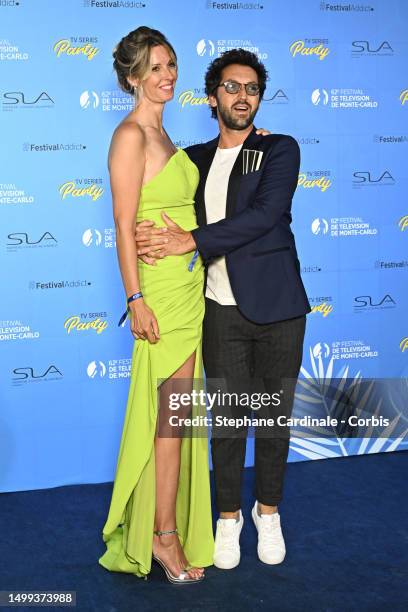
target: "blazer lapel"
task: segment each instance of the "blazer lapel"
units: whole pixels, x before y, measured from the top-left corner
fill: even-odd
[[[199,159],[196,163],[199,169],[200,177],[199,183],[195,195],[195,207],[198,226],[207,224],[206,210],[205,205],[205,187],[209,171],[215,155],[219,139],[219,135],[217,138],[207,143]]]

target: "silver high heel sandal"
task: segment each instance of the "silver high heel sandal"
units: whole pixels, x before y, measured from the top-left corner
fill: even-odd
[[[182,571],[178,576],[174,576],[164,562],[158,557],[152,553],[152,559],[160,565],[164,571],[168,580],[173,584],[181,584],[181,585],[201,582],[204,578],[204,574],[198,578],[192,578],[188,575],[187,571]],[[166,531],[161,531],[157,530],[153,532],[155,536],[156,535],[160,536],[164,535],[177,534],[177,529]]]

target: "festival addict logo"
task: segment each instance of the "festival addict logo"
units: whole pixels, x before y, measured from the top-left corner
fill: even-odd
[[[91,281],[85,279],[77,280],[66,280],[54,280],[42,281],[30,280],[28,284],[29,290],[44,290],[63,289],[82,288],[87,287],[92,285]]]
[[[196,46],[196,50],[198,55],[202,57],[206,55],[210,57],[214,56],[215,50],[215,46],[213,41],[211,40],[202,39],[200,40],[199,40]]]
[[[83,0],[83,5],[85,8],[110,9],[141,9],[146,8],[146,1],[132,0]]]
[[[329,235],[330,237],[337,238],[356,236],[373,236],[377,235],[379,231],[378,228],[372,226],[369,222],[365,221],[360,217],[345,217],[343,218],[331,218],[329,221],[323,218],[317,218],[312,221],[311,226],[311,230],[314,235]]]
[[[214,10],[228,10],[232,11],[245,10],[263,10],[264,6],[262,3],[244,1],[246,2],[236,1],[237,2],[229,1],[222,1],[206,0],[206,8]]]
[[[352,12],[370,12],[374,11],[374,7],[371,5],[360,4],[350,3],[339,3],[333,4],[322,0],[320,3],[320,11],[337,12],[351,13]]]
[[[329,189],[332,185],[331,172],[330,170],[314,170],[312,171],[305,171],[300,173],[298,177],[298,186],[304,189],[311,190],[318,190],[323,193]]]
[[[322,61],[327,57],[331,50],[325,45],[328,45],[328,39],[311,39],[307,38],[302,40],[297,40],[290,45],[289,50],[293,57],[300,56],[315,57]]]
[[[36,143],[24,142],[22,145],[22,151],[32,153],[43,152],[48,153],[67,152],[84,150],[88,147],[84,144],[80,143],[44,143],[40,144]]]
[[[105,228],[101,231],[95,228],[88,228],[83,232],[82,237],[82,244],[86,247],[97,247],[102,246],[105,248],[116,248],[116,235],[115,228]]]
[[[319,265],[306,265],[301,267],[301,272],[302,274],[309,273],[315,273],[323,271],[322,267]]]
[[[302,137],[297,137],[296,139],[299,145],[311,145],[320,144],[320,139],[314,136],[306,136]]]
[[[393,261],[387,260],[389,261],[377,260],[374,262],[374,266],[376,269],[383,270],[388,270],[403,269],[408,268],[408,260]]]
[[[374,142],[378,144],[403,144],[408,143],[408,136],[407,134],[391,135],[379,135],[377,134],[373,136],[373,138]]]
[[[73,198],[75,199],[82,198],[82,199],[89,198],[95,202],[104,194],[104,188],[97,185],[103,185],[103,180],[99,178],[100,179],[77,178],[77,179],[63,183],[59,188],[59,192],[62,200]]]
[[[99,41],[97,37],[85,37],[71,36],[73,37],[58,40],[53,47],[53,51],[58,58],[64,55],[71,57],[76,56],[81,56],[86,57],[89,61],[93,60],[100,51],[98,47],[92,46]]]
[[[73,331],[74,332],[95,331],[98,335],[104,332],[108,328],[107,314],[105,311],[100,313],[82,313],[79,315],[73,315],[67,318],[64,323],[64,327],[69,335]]]

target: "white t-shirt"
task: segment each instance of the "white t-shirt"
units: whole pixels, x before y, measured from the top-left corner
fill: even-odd
[[[237,146],[225,149],[217,148],[207,179],[205,187],[205,202],[207,223],[213,223],[225,218],[226,214],[226,205],[228,185],[231,170],[242,147],[242,144]],[[212,260],[208,267],[207,284],[205,296],[223,305],[237,305],[231,289],[224,256]]]

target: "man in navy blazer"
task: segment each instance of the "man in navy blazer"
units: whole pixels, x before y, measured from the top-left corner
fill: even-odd
[[[195,200],[198,227],[190,232],[185,231],[163,214],[167,224],[166,243],[159,243],[163,233],[156,231],[154,241],[138,240],[138,252],[142,255],[160,248],[160,256],[199,252],[206,265],[206,309],[203,328],[203,354],[207,383],[214,379],[223,379],[229,391],[253,389],[253,380],[260,381],[270,397],[278,397],[278,412],[266,409],[266,415],[291,414],[294,386],[301,365],[306,316],[310,307],[300,275],[300,267],[291,226],[291,203],[297,184],[300,161],[299,146],[293,137],[281,134],[259,135],[252,124],[266,87],[267,71],[255,55],[242,49],[235,49],[225,53],[211,63],[206,74],[206,89],[213,117],[218,120],[220,135],[209,142],[189,147],[185,150],[201,172]],[[245,458],[247,426],[224,426],[217,433],[213,418],[211,447],[216,491],[216,504],[220,513],[215,540],[214,564],[221,569],[233,569],[240,561],[239,537],[243,524],[241,508],[241,481]],[[258,532],[258,556],[265,564],[282,563],[286,551],[277,505],[282,497],[284,474],[289,446],[289,434],[286,428],[263,429],[259,425],[255,435],[255,503],[252,510],[252,517]],[[232,408],[233,423],[249,411],[238,402]],[[216,406],[215,415],[225,417],[224,407]]]
[[[293,318],[309,312],[310,308],[300,274],[300,267],[293,234],[290,227],[292,197],[297,185],[300,161],[298,142],[290,136],[277,134],[261,136],[253,126],[243,144],[230,173],[226,205],[226,218],[218,222],[208,224],[204,196],[206,180],[218,146],[220,136],[209,142],[189,147],[185,150],[200,170],[200,180],[195,199],[198,228],[191,232],[195,245],[206,263],[219,256],[226,256],[226,264],[231,287],[240,311],[249,319],[257,323],[268,323]],[[243,175],[244,149],[263,152],[259,169]]]

